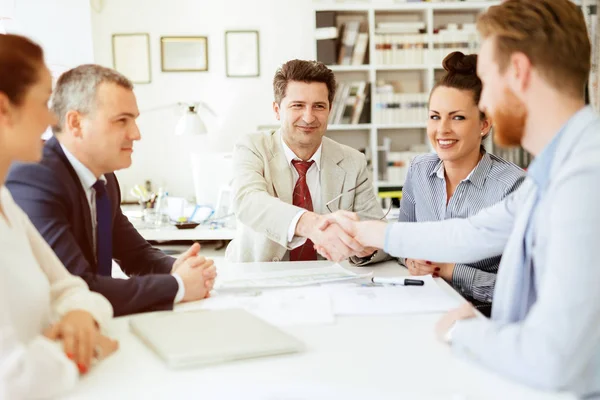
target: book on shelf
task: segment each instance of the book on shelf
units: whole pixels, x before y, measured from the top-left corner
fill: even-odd
[[[364,119],[367,112],[366,107],[368,103],[369,91],[369,84],[365,81],[353,81],[351,82],[342,82],[338,83],[334,100],[330,114],[328,123],[337,125],[342,124],[349,124],[369,123]]]
[[[375,61],[377,65],[421,64],[425,62],[425,53],[428,48],[427,35],[423,34],[385,34],[385,35],[375,35]]]
[[[392,82],[382,82],[376,89],[374,101],[375,101],[375,114],[373,119],[375,123],[386,124],[417,124],[427,122],[427,117],[428,93],[417,93],[418,85],[411,85],[401,86],[402,92],[397,91]]]
[[[489,152],[505,160],[513,163],[524,169],[527,169],[532,160],[532,156],[526,151],[522,147],[508,149],[500,147],[493,143],[490,149],[486,147]]]
[[[369,37],[367,26],[359,20],[351,20],[338,23],[337,13],[334,11],[318,11],[316,14],[316,27],[315,36],[317,51],[317,60],[329,65],[362,65],[367,61]]]
[[[364,33],[359,33],[357,39],[356,44],[353,51],[351,63],[353,65],[362,65],[364,62],[368,47],[368,42],[369,34],[362,32]]]
[[[426,26],[424,22],[381,22],[376,24],[375,34],[414,34],[425,33]]]
[[[340,50],[338,56],[338,65],[352,65],[352,60],[353,52],[358,36],[360,28],[360,21],[350,21],[343,24],[342,43],[341,41]]]
[[[329,65],[337,63],[337,52],[339,32],[336,23],[336,12],[326,11],[316,13],[316,32],[317,54],[317,60]]]
[[[365,101],[367,97],[369,88],[369,84],[363,81],[358,88],[356,95],[356,99],[353,110],[350,123],[353,124],[357,124],[360,122],[360,118],[363,112]]]

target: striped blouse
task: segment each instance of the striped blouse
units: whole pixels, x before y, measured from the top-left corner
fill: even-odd
[[[466,179],[460,182],[450,200],[446,203],[447,197],[444,165],[437,155],[432,153],[419,156],[414,159],[409,168],[400,205],[399,222],[413,222],[436,221],[454,218],[467,218],[496,203],[518,188],[525,178],[525,172],[518,166],[486,152],[478,164]],[[451,284],[467,298],[491,304],[497,272],[501,257],[497,256],[471,264],[455,264]],[[399,260],[404,265],[404,259]]]

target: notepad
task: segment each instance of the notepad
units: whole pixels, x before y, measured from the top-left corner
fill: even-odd
[[[244,310],[238,309],[226,309],[222,310],[206,310],[190,312],[160,312],[140,315],[130,318],[130,326],[133,332],[171,368],[179,368],[199,366],[258,357],[273,356],[301,351],[304,347],[302,342]]]

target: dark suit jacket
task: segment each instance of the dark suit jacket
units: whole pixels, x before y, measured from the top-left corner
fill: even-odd
[[[114,173],[106,174],[108,193],[112,203],[112,223],[113,255],[130,279],[126,280],[97,275],[97,265],[93,246],[92,225],[89,206],[84,190],[79,179],[56,138],[51,138],[44,146],[42,162],[35,164],[16,164],[11,167],[7,178],[6,185],[17,203],[27,214],[38,230],[70,272],[83,278],[92,290],[104,295],[113,305],[115,316],[155,310],[171,310],[179,285],[170,273],[174,260],[144,240],[120,210],[120,189]]]

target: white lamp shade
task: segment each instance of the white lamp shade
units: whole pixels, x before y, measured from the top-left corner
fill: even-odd
[[[175,135],[196,135],[208,133],[206,127],[193,107],[188,108],[178,122],[175,129]]]

